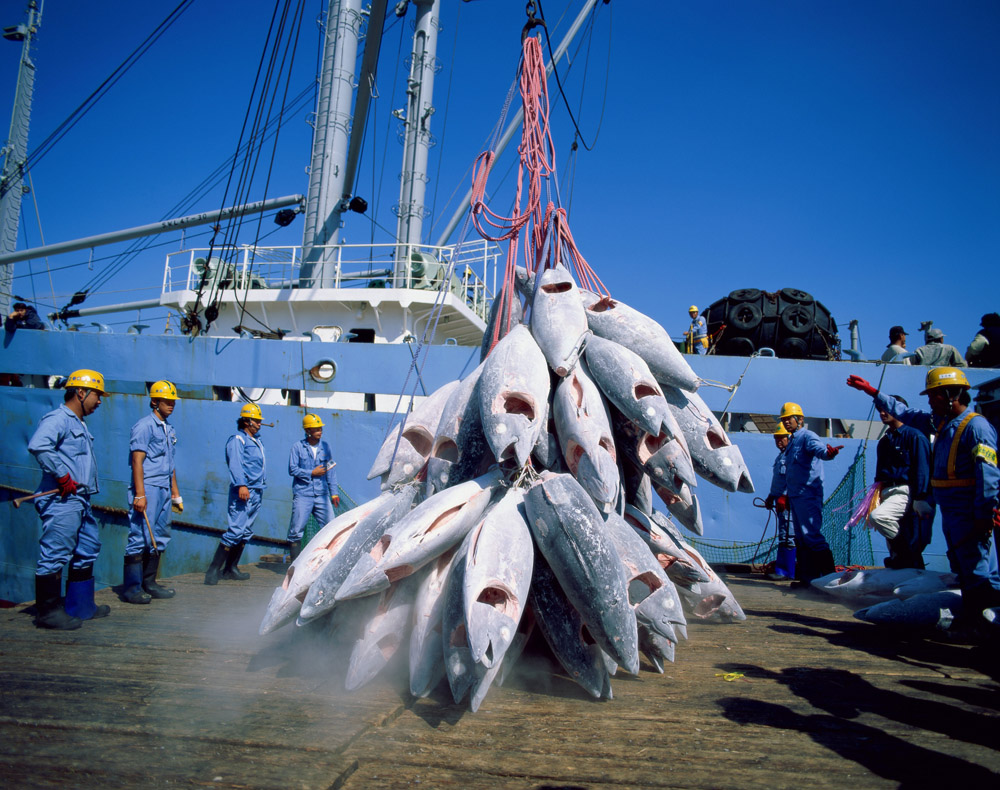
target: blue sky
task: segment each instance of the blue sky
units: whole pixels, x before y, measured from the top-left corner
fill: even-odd
[[[1000,6],[995,2],[848,1],[614,2],[600,6],[592,38],[583,42],[565,86],[588,144],[604,114],[594,152],[580,151],[569,179],[572,129],[562,106],[554,112],[554,137],[571,227],[581,250],[616,296],[661,321],[674,336],[684,329],[688,304],[704,306],[737,288],[808,290],[833,312],[846,343],[848,320],[859,319],[865,356],[879,356],[891,323],[915,331],[921,320],[932,319],[963,352],[984,312],[1000,310]],[[54,242],[155,221],[234,150],[273,3],[257,0],[230,3],[199,1],[31,173],[44,238]],[[447,197],[468,187],[468,169],[496,121],[516,66],[525,4],[516,0],[445,1],[438,54],[444,66],[435,88],[434,149],[427,198],[436,208],[430,224],[450,215]],[[177,4],[171,1],[85,3],[48,0],[35,56],[38,72],[29,151],[42,141]],[[389,110],[401,106],[399,43],[408,50],[411,13],[386,31],[375,113],[358,191],[368,199],[377,223],[393,228],[398,150]],[[283,129],[270,196],[305,192],[310,134],[303,109]],[[150,250],[109,286],[115,293],[94,298],[93,304],[154,298],[162,275],[163,251]],[[317,0],[309,0],[291,93],[307,88],[315,61]],[[52,259],[58,301],[96,274],[86,267],[88,253]],[[10,107],[19,46],[0,41],[0,108]],[[52,299],[47,275],[27,279],[28,264],[17,264],[15,292],[48,305]],[[498,211],[508,209],[514,187],[502,161],[492,184]],[[351,216],[342,234],[350,242],[370,239],[368,219]],[[21,239],[34,247],[41,237],[29,197]],[[564,3],[548,0],[542,5],[557,40]],[[300,244],[302,218],[267,241]],[[22,20],[24,2],[6,0],[0,25]],[[193,206],[204,211],[220,205],[221,190]],[[390,139],[386,168],[380,146]]]

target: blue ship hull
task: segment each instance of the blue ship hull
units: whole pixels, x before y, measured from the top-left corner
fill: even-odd
[[[239,404],[213,399],[213,387],[231,387],[390,393],[404,389],[413,357],[407,344],[362,344],[20,331],[6,337],[0,370],[26,376],[63,375],[80,366],[101,370],[112,394],[88,421],[95,440],[102,488],[94,500],[103,546],[95,571],[99,586],[119,584],[127,529],[128,439],[131,425],[147,411],[146,383],[163,377],[175,382],[182,398],[171,420],[178,432],[178,482],[186,504],[183,514],[175,514],[172,541],[160,568],[163,577],[205,569],[226,524],[228,476],[224,460],[224,443],[234,430]],[[811,420],[871,420],[871,400],[843,384],[854,372],[918,405],[926,368],[893,365],[709,356],[688,358],[702,379],[739,385],[735,392],[705,385],[699,392],[714,412],[774,415],[783,401],[800,402]],[[771,435],[731,430],[729,435],[739,447],[756,484],[757,494],[730,493],[701,480],[696,490],[705,524],[705,545],[754,544],[761,539],[767,512],[753,506],[755,496],[766,496],[775,449]],[[263,420],[275,423],[262,434],[268,457],[268,487],[256,526],[257,537],[244,554],[246,563],[283,549],[292,503],[287,461],[290,446],[301,437],[302,406],[266,406]],[[41,473],[25,447],[40,417],[62,402],[62,390],[26,387],[0,387],[3,451],[0,461],[0,499],[9,500],[35,490]],[[378,482],[364,479],[392,419],[387,412],[311,410],[319,412],[338,461],[338,483],[350,499],[360,503],[378,493]],[[3,522],[0,532],[0,599],[16,602],[31,600],[40,524],[30,504],[15,510],[7,501],[0,506]],[[432,347],[420,375],[417,394],[428,394],[446,382],[464,376],[478,364],[479,347],[447,345]],[[828,496],[862,453],[866,464],[865,486],[873,478],[877,432],[870,438],[830,439],[846,446],[837,459],[825,465]],[[306,380],[308,370],[324,359],[336,362],[337,376],[325,386]],[[925,558],[931,568],[948,569],[938,522]],[[884,540],[874,534],[870,541],[876,565],[885,557]],[[973,386],[996,376],[993,370],[968,370]],[[834,519],[843,525],[851,513],[842,508]]]

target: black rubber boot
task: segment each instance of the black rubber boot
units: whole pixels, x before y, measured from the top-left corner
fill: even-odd
[[[95,582],[93,576],[93,565],[80,568],[70,568],[68,574],[65,601],[65,610],[68,615],[83,620],[102,618],[110,615],[110,605],[96,605],[94,598],[95,590]]]
[[[814,557],[813,574],[813,578],[818,578],[836,572],[836,567],[832,552],[829,548],[815,553]]]
[[[61,572],[35,576],[36,595],[36,614],[34,622],[37,627],[60,630],[73,630],[81,627],[82,623],[80,619],[67,614],[60,596],[61,588]]]
[[[123,577],[123,590],[120,598],[125,602],[132,604],[147,604],[151,603],[151,597],[142,590],[142,582],[143,554],[130,555],[126,554],[124,558]]]
[[[301,541],[293,541],[289,543],[290,560],[294,562],[301,552]]]
[[[813,571],[815,560],[815,552],[803,547],[798,547],[796,554],[795,580],[788,587],[795,589],[810,588],[810,581],[818,575]]]
[[[229,550],[224,569],[220,578],[227,580],[246,580],[250,578],[250,574],[239,571],[238,566],[239,561],[246,543],[241,542]]]
[[[205,575],[204,582],[207,585],[215,585],[218,583],[223,567],[227,562],[229,551],[229,547],[225,546],[224,544],[220,543],[216,550],[215,554]]]
[[[161,586],[156,579],[160,561],[162,554],[158,552],[144,554],[143,575],[142,588],[154,599],[167,599],[175,596],[175,590]]]

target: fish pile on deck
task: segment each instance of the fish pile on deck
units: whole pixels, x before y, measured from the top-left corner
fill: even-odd
[[[619,668],[637,674],[641,651],[658,672],[671,660],[689,619],[716,623],[746,619],[729,589],[665,514],[653,508],[653,490],[680,525],[702,535],[696,475],[729,491],[754,491],[744,460],[696,390],[700,382],[659,323],[619,302],[578,288],[568,270],[557,265],[535,277],[520,269],[516,281],[525,306],[511,290],[508,316],[497,298],[483,345],[480,365],[466,378],[446,384],[421,402],[385,440],[368,477],[382,477],[382,495],[334,519],[319,531],[290,566],[262,621],[261,635],[295,620],[299,625],[320,621],[336,642],[353,644],[346,679],[348,690],[365,684],[408,644],[410,691],[424,697],[446,676],[456,703],[468,697],[476,711],[494,680],[501,684],[536,625],[568,675],[596,698],[611,698],[610,676]]]

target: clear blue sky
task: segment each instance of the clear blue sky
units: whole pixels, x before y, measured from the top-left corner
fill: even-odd
[[[847,321],[858,318],[865,355],[878,357],[892,323],[914,331],[921,320],[932,319],[964,353],[983,313],[1000,309],[1000,3],[984,2],[739,0],[712,2],[616,0],[600,8],[593,36],[578,50],[566,87],[588,144],[604,111],[595,151],[580,151],[570,179],[571,127],[563,107],[554,112],[554,136],[571,226],[582,252],[618,297],[661,321],[676,336],[684,329],[688,304],[704,306],[738,288],[798,288],[811,292],[833,312],[847,345]],[[45,241],[53,242],[155,221],[233,151],[273,3],[247,0],[237,4],[198,0],[151,51],[32,173]],[[517,62],[524,3],[517,0],[444,1],[433,129],[440,142],[432,156],[428,203],[435,200],[433,222],[452,213],[446,199],[468,187],[468,168],[496,121]],[[99,4],[48,0],[35,57],[38,69],[30,151],[140,43],[177,2],[108,0]],[[404,103],[391,78],[404,72],[398,44],[407,49],[412,14],[386,31],[374,119],[359,189],[380,225],[393,228],[398,150],[389,112]],[[283,131],[270,196],[305,192],[310,133],[302,110]],[[114,281],[107,302],[152,298],[158,293],[164,256],[151,250]],[[309,0],[291,93],[307,88],[318,50],[314,19],[323,3]],[[0,41],[0,109],[6,127],[19,46]],[[52,302],[47,275],[29,282],[27,264],[16,265],[15,292]],[[80,265],[52,275],[60,301],[95,274]],[[497,210],[507,210],[514,187],[501,162],[494,184]],[[369,240],[368,220],[351,216],[342,234],[350,242]],[[0,25],[22,21],[24,2],[4,0]],[[25,201],[25,232],[32,247],[40,242],[31,199]],[[301,241],[301,218],[268,241],[295,245]],[[552,28],[567,8],[561,0],[542,4]],[[54,267],[87,261],[86,253],[51,260]],[[219,190],[193,208],[204,211],[219,206]],[[385,168],[381,147],[390,140]]]

